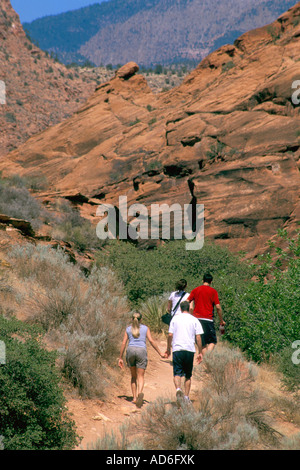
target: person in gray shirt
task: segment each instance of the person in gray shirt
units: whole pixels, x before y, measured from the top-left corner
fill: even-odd
[[[137,407],[141,407],[143,403],[144,393],[143,395],[144,381],[144,377],[148,362],[147,351],[147,345],[146,340],[148,340],[151,345],[158,353],[162,358],[166,357],[161,352],[151,335],[150,330],[147,326],[141,323],[142,315],[139,313],[134,313],[132,317],[132,323],[126,329],[120,351],[120,354],[118,362],[120,368],[124,367],[123,355],[128,342],[128,346],[126,352],[126,362],[131,372],[131,386],[133,397],[133,403],[135,403]]]

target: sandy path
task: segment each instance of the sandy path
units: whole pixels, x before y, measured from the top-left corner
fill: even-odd
[[[107,392],[106,401],[96,400],[83,400],[79,398],[69,397],[68,402],[68,407],[76,424],[78,433],[83,439],[77,449],[86,450],[100,437],[113,430],[118,430],[122,423],[131,417],[138,415],[160,396],[174,403],[176,400],[171,359],[161,359],[153,348],[148,343],[148,355],[149,361],[145,376],[144,397],[144,404],[140,410],[131,402],[130,371],[126,368],[121,371],[118,367],[111,371],[111,377],[114,384]],[[256,384],[271,397],[279,399],[290,396],[281,390],[277,374],[265,366],[258,369],[259,373]],[[273,426],[286,437],[300,432],[299,426],[286,418],[283,412],[279,412],[273,420]],[[201,384],[193,375],[190,397],[193,403],[196,399],[195,390],[199,391]],[[154,337],[162,352],[166,350],[166,339]]]
[[[130,372],[127,367],[122,370],[117,371],[115,379],[118,381],[118,385],[112,387],[108,396],[105,401],[97,400],[84,400],[77,398],[68,398],[68,407],[77,426],[78,434],[83,437],[79,449],[85,450],[106,432],[116,429],[130,416],[139,413],[159,397],[167,398],[173,401],[175,400],[175,388],[173,382],[173,375],[171,359],[161,359],[154,349],[148,343],[148,366],[145,375],[144,398],[144,404],[140,410],[131,402],[132,398],[130,383]],[[162,352],[166,351],[166,340],[155,338]],[[192,380],[191,399],[193,399],[193,392],[196,380]]]

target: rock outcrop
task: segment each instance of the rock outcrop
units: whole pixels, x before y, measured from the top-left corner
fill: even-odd
[[[34,45],[24,32],[19,17],[12,7],[9,0],[0,0],[0,81],[6,84],[6,104],[0,103],[0,157],[9,151],[16,148],[30,137],[38,132],[63,120],[79,108],[94,91],[97,83],[82,75],[76,74]]]
[[[13,218],[3,214],[0,214],[0,225],[6,228],[8,227],[12,227],[20,231],[24,236],[29,237],[34,237],[35,233],[29,221],[25,221],[27,220]]]
[[[27,177],[38,172],[48,180],[48,190],[39,196],[48,198],[67,197],[77,203],[82,215],[97,223],[96,208],[103,202],[118,205],[119,195],[127,196],[129,205],[138,201],[148,206],[153,203],[175,203],[186,204],[192,201],[205,205],[205,235],[236,251],[245,251],[251,256],[257,254],[266,241],[280,228],[288,226],[292,232],[296,227],[299,201],[300,107],[292,99],[292,84],[300,78],[299,48],[300,44],[299,22],[300,7],[299,3],[270,25],[244,34],[232,45],[224,46],[206,57],[180,86],[166,93],[153,95],[144,77],[137,73],[138,66],[132,63],[122,68],[110,82],[100,85],[83,107],[67,120],[33,137],[0,162],[0,170],[7,174],[19,173]]]

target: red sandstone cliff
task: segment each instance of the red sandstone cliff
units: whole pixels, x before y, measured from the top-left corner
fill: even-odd
[[[96,207],[104,201],[118,205],[119,195],[127,195],[129,204],[137,201],[145,204],[169,202],[188,203],[192,198],[205,206],[205,229],[206,235],[235,251],[244,250],[251,254],[257,253],[266,241],[280,228],[287,226],[292,230],[296,227],[299,211],[300,107],[291,100],[293,82],[300,79],[299,47],[300,43],[300,2],[271,25],[244,34],[232,45],[225,46],[205,58],[180,86],[166,93],[154,95],[134,64],[125,65],[112,80],[100,86],[80,110],[63,122],[31,138],[23,145],[0,161],[0,171],[30,175],[38,171],[48,179],[48,189],[40,198],[71,197],[80,204],[81,213],[97,222]]]

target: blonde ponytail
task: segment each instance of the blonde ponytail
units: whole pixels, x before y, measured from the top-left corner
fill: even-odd
[[[132,317],[132,323],[131,332],[134,338],[138,338],[140,335],[140,321],[142,317],[143,316],[139,313],[134,313]]]

